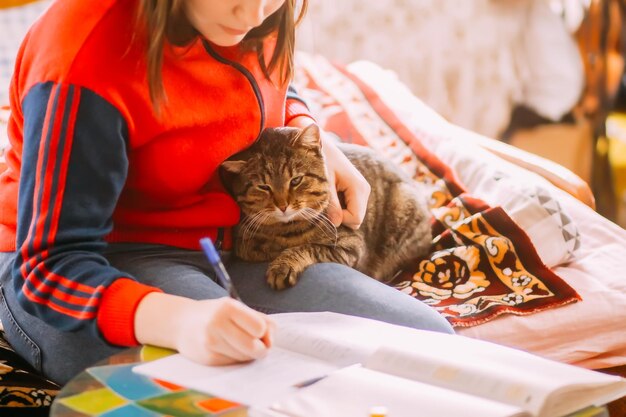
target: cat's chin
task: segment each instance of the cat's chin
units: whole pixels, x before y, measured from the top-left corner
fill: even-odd
[[[277,213],[270,219],[273,220],[273,224],[287,224],[297,222],[308,222],[312,221],[312,218],[307,219],[307,217],[303,214],[302,210],[297,210],[286,213],[281,213],[279,214]],[[316,218],[321,214],[316,212],[315,214],[311,213],[307,215],[309,216],[314,215],[312,216]]]
[[[274,219],[276,223],[284,223],[282,224],[290,223],[297,220],[304,220],[300,214],[300,213],[296,212],[288,215],[283,214],[274,216]]]

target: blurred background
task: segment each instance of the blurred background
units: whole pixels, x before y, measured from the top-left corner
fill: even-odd
[[[558,162],[577,174],[592,186],[599,213],[626,227],[626,78],[624,74],[624,52],[626,48],[626,31],[623,24],[626,8],[626,0],[378,0],[374,2],[359,0],[310,0],[308,14],[298,30],[298,49],[325,56],[336,62],[345,64],[363,59],[372,61],[395,72],[414,94],[451,122]],[[0,107],[0,122],[8,116],[8,85],[19,43],[30,25],[52,0],[0,0]]]
[[[320,54],[342,64],[365,58],[392,70],[421,99],[451,122],[558,162],[576,173],[592,186],[599,213],[626,227],[626,115],[626,79],[624,75],[624,50],[626,46],[626,33],[623,23],[626,0],[378,0],[374,3],[355,0],[311,0],[306,18],[299,30],[298,49]]]

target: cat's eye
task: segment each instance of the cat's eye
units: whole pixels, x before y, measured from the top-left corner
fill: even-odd
[[[300,184],[303,178],[303,176],[297,176],[299,177],[295,177],[290,181],[290,185],[293,187],[294,187]]]
[[[261,190],[269,192],[270,190],[271,192],[271,187],[269,185],[263,184],[262,185],[258,185],[257,188]]]

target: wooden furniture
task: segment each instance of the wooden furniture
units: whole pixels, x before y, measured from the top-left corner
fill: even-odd
[[[622,75],[624,66],[624,59],[621,53],[623,12],[624,8],[623,0],[592,0],[585,18],[576,35],[585,67],[586,81],[586,87],[580,102],[580,107],[584,115],[591,123],[593,130],[594,148],[592,169],[591,186],[596,198],[599,212],[609,219],[614,219],[616,215],[616,203],[613,191],[613,180],[609,162],[605,134],[606,130],[605,122],[611,108],[613,98],[617,90],[617,86]]]

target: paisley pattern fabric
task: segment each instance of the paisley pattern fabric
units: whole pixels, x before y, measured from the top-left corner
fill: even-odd
[[[343,141],[369,146],[394,161],[427,189],[429,193],[433,235],[432,250],[428,256],[394,278],[390,285],[429,304],[443,315],[455,326],[467,327],[483,323],[505,313],[524,315],[580,300],[579,295],[541,261],[530,239],[501,207],[493,207],[469,194],[453,170],[441,161],[422,144],[424,138],[417,137],[382,100],[368,84],[353,74],[323,58],[307,59],[308,55],[300,54],[296,78],[299,94],[307,100],[320,125]]]

